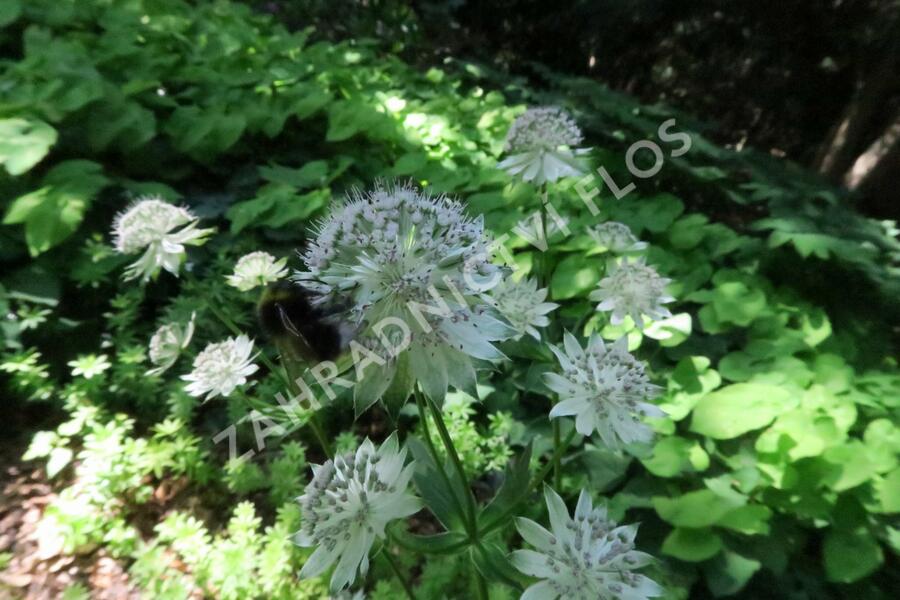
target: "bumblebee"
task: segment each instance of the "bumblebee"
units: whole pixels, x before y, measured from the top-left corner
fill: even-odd
[[[339,320],[340,307],[327,307],[316,301],[314,293],[300,285],[292,282],[284,281],[271,284],[262,295],[257,307],[258,320],[264,333],[273,340],[283,353],[288,352],[291,359],[309,362],[318,362],[335,359],[341,354],[349,340],[345,327]]]

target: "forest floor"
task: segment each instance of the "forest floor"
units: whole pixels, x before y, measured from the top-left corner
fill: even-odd
[[[39,527],[45,508],[56,498],[42,466],[21,461],[25,446],[13,443],[5,446],[0,453],[0,567],[0,600],[47,600],[63,598],[66,589],[77,583],[90,592],[90,598],[101,600],[125,600],[141,598],[139,594],[129,582],[128,574],[120,563],[100,549],[77,555],[65,554],[62,545],[62,540]]]

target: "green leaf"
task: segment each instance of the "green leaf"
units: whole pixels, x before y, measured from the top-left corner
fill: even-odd
[[[643,335],[659,341],[661,346],[666,347],[672,347],[680,344],[686,340],[690,335],[692,328],[692,319],[690,315],[686,313],[681,313],[658,321],[652,321],[643,331]]]
[[[0,164],[3,164],[10,175],[17,176],[26,172],[45,157],[57,139],[57,131],[45,122],[35,119],[27,119],[15,118],[0,120]],[[0,19],[2,19],[2,9],[0,9]]]
[[[600,279],[599,270],[591,262],[584,259],[583,255],[578,254],[566,257],[556,265],[551,282],[551,292],[553,300],[559,300],[573,298],[594,287]]]
[[[455,485],[455,480],[450,479],[450,488],[439,472],[433,459],[425,445],[414,436],[409,436],[406,442],[416,461],[416,469],[413,480],[425,504],[436,518],[450,531],[463,529],[465,515],[461,514],[454,497],[462,500],[465,496],[460,495],[464,490],[460,489],[462,485]],[[443,470],[447,472],[447,464]]]
[[[724,387],[703,397],[694,408],[690,430],[715,439],[731,439],[749,431],[761,428],[772,422],[778,415],[791,409],[797,404],[797,400],[788,391],[776,386],[758,383],[739,383]]]
[[[843,491],[860,485],[871,479],[877,472],[877,466],[872,459],[868,448],[858,440],[850,440],[846,444],[827,449],[823,454],[823,458],[828,462],[839,467],[828,479],[827,484],[836,491]]]
[[[772,513],[770,509],[763,505],[746,505],[741,507],[737,508],[723,516],[717,523],[718,526],[737,531],[744,534],[751,535],[761,534],[765,535],[769,533],[769,520]]]
[[[412,534],[398,527],[394,527],[391,532],[391,537],[400,546],[415,553],[434,554],[440,554],[457,553],[461,547],[465,545],[468,538],[465,533],[457,531],[448,531],[433,535],[422,535]]]
[[[73,453],[69,448],[63,447],[56,447],[51,450],[47,464],[47,473],[48,477],[53,478],[63,469],[69,464],[73,457]]]
[[[400,157],[395,163],[392,169],[392,173],[397,176],[405,176],[412,175],[421,170],[427,163],[427,155],[422,152],[410,152]]]
[[[505,513],[520,503],[529,490],[530,478],[530,472],[529,468],[532,452],[532,446],[530,442],[517,456],[510,460],[506,468],[504,481],[494,498],[481,512],[478,519],[480,529],[492,527],[494,521],[503,517]]]
[[[885,513],[896,513],[900,512],[900,467],[887,474],[884,478],[876,484],[876,496],[880,504],[879,511]]]
[[[716,597],[729,596],[740,591],[761,566],[760,561],[747,558],[731,551],[726,550],[705,566],[704,570],[706,574],[707,584],[710,590]]]
[[[307,189],[313,187],[318,187],[325,184],[328,173],[328,162],[323,160],[318,160],[305,163],[299,170],[278,165],[273,165],[259,168],[260,175],[269,182],[287,185],[299,189]]]
[[[302,84],[298,86],[302,92],[301,96],[291,107],[294,114],[300,120],[307,118],[317,112],[332,100],[332,94],[325,90],[314,84]]]
[[[348,139],[361,131],[369,130],[388,117],[376,111],[370,105],[357,101],[340,101],[331,105],[328,110],[329,120],[328,130],[326,134],[326,140],[330,142],[342,141]]]
[[[510,562],[505,551],[495,543],[482,541],[476,546],[470,547],[470,556],[473,563],[484,578],[490,582],[496,582],[510,586],[520,591],[524,588],[521,582],[524,578]]]
[[[850,583],[858,580],[872,573],[882,564],[884,559],[882,551],[878,543],[868,531],[851,532],[838,530],[830,530],[826,536],[823,550],[825,571],[829,581],[844,583]]]
[[[700,562],[708,559],[719,553],[723,546],[721,538],[709,528],[696,529],[680,528],[675,528],[665,539],[662,546],[663,553],[688,562]]]
[[[24,223],[26,242],[32,256],[37,256],[62,242],[75,231],[80,224],[91,200],[109,181],[102,173],[101,165],[90,161],[72,160],[61,163],[48,172],[42,181],[43,187],[16,199],[9,208],[3,223],[8,224]]]
[[[691,492],[675,498],[661,497],[654,497],[652,500],[654,508],[662,519],[678,527],[695,528],[707,527],[715,524],[724,516],[741,505],[737,500],[721,496],[710,490],[706,489]]]
[[[21,0],[2,0],[0,3],[0,27],[3,27],[12,23],[18,19],[22,11],[22,4]],[[0,138],[2,138],[2,134],[0,134]]]
[[[709,457],[696,441],[689,440],[675,436],[660,439],[654,447],[652,457],[640,460],[650,472],[660,477],[673,477],[683,472],[693,472],[705,470],[709,465]]]

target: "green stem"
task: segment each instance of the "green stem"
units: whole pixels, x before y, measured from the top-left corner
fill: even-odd
[[[475,578],[477,594],[478,600],[489,600],[489,595],[486,581],[482,575],[477,569],[473,569],[473,573]]]
[[[460,480],[465,488],[465,500],[471,533],[475,536],[473,541],[477,541],[477,523],[476,519],[477,515],[474,497],[462,464],[445,424],[440,410],[437,406],[430,398],[426,398],[427,403],[439,434]]]
[[[553,467],[553,474],[554,486],[557,490],[561,488],[561,467],[560,463],[561,459],[561,453],[557,452],[561,444],[561,435],[559,419],[554,419],[552,423],[554,444]]]
[[[527,491],[522,496],[522,501],[528,498],[531,492],[535,490],[544,480],[551,470],[555,460],[562,456],[577,433],[574,427],[567,436],[555,450],[554,453],[544,466],[533,479]],[[481,532],[482,537],[501,526],[506,520],[518,507],[521,502],[513,505],[505,511],[498,517],[486,525]]]
[[[385,559],[396,577],[401,584],[409,600],[417,600],[410,584],[402,574],[398,566],[390,554],[389,549],[386,544],[381,554]]]
[[[288,390],[293,394],[299,397],[302,391],[296,381],[303,376],[299,371],[297,362],[287,354],[285,350],[280,344],[275,344],[278,348],[282,363],[288,379]],[[319,443],[323,451],[328,458],[334,458],[334,453],[322,426],[318,418],[318,414],[314,410],[310,409],[308,423]]]
[[[463,507],[463,503],[456,493],[443,465],[443,459],[438,452],[431,437],[426,414],[425,401],[421,392],[416,388],[414,394],[426,443],[432,455],[439,473],[445,485],[451,492],[452,499],[457,511],[463,518],[467,533],[473,538],[475,533],[471,528],[471,523]]]
[[[547,233],[547,221],[548,219],[546,206],[547,194],[546,184],[542,184],[540,191],[540,222],[542,238],[547,247],[540,257],[540,269],[538,275],[539,287],[546,287],[550,281],[549,272],[549,241]]]
[[[267,368],[281,380],[283,384],[292,395],[298,395],[300,391],[293,380],[274,364],[263,351],[256,356],[266,365]],[[311,411],[310,416],[307,422],[312,430],[325,455],[329,458],[333,458],[333,452],[322,427],[315,412]],[[208,306],[213,313],[234,335],[239,336],[244,334],[226,314],[213,304],[209,302]],[[282,353],[283,362],[290,362],[285,360]],[[289,370],[286,363],[285,370]]]

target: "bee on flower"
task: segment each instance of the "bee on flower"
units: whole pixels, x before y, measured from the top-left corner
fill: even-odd
[[[356,333],[350,349],[366,360],[355,360],[357,380],[353,393],[358,415],[381,397],[399,374],[407,381],[407,396],[412,383],[405,374],[410,372],[431,398],[442,399],[450,385],[466,390],[474,389],[475,377],[473,359],[496,360],[504,357],[493,343],[515,334],[482,296],[499,283],[499,268],[488,261],[488,245],[481,217],[467,217],[461,204],[442,196],[433,198],[410,187],[378,187],[372,192],[354,196],[319,223],[315,239],[301,256],[307,270],[296,273],[295,281],[319,296],[322,302],[332,301],[348,307],[346,314]]]
[[[583,175],[586,170],[577,158],[590,150],[575,148],[584,140],[581,131],[572,117],[563,109],[551,106],[531,108],[527,110],[514,121],[507,135],[505,149],[507,157],[497,166],[512,176],[539,186],[547,182],[552,183],[564,177]]]
[[[114,245],[117,252],[123,254],[135,254],[143,252],[140,258],[126,269],[125,280],[139,279],[143,282],[156,277],[163,268],[177,277],[186,255],[185,245],[200,246],[215,229],[198,229],[198,218],[185,208],[172,205],[159,198],[150,198],[139,199],[127,209],[116,217],[113,226]]]

